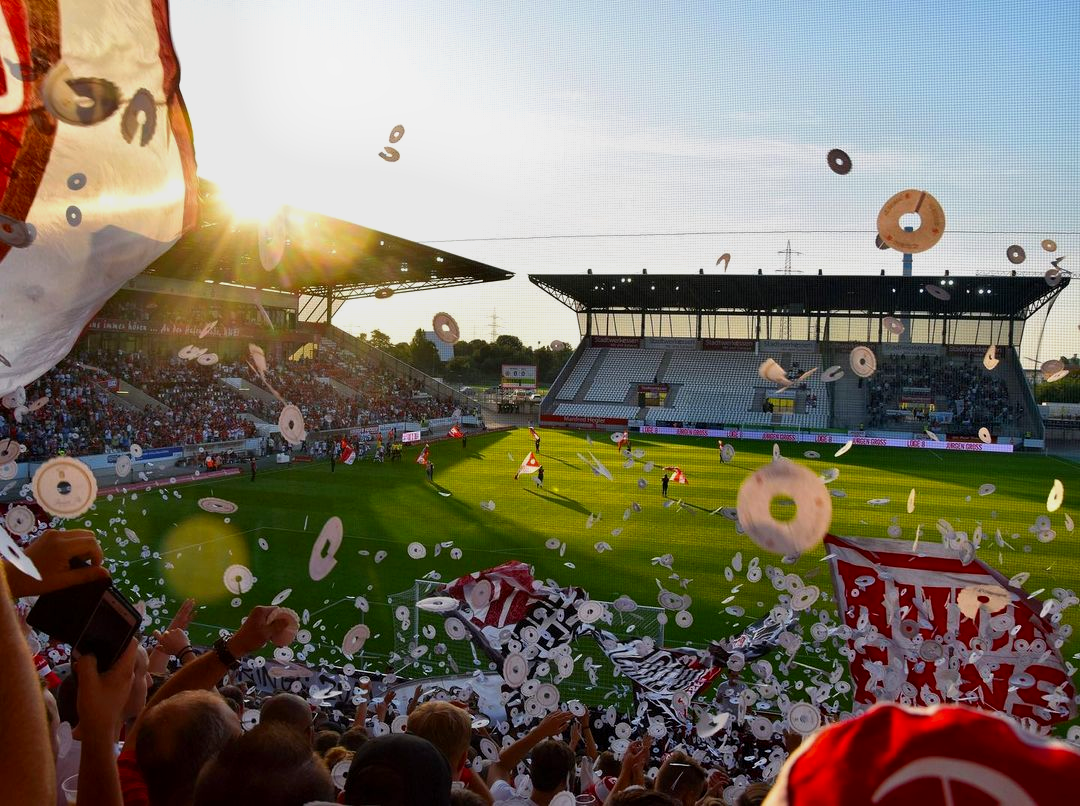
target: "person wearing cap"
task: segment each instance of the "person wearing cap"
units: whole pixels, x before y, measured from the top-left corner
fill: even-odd
[[[919,803],[928,806],[953,803],[1052,804],[1066,803],[1080,778],[1080,752],[1068,744],[1032,735],[1009,717],[966,706],[909,707],[891,703],[878,703],[857,717],[828,726],[809,737],[787,759],[763,804],[767,806],[795,806],[828,803],[850,806],[873,803],[885,806]]]
[[[342,802],[356,806],[367,804],[394,804],[398,806],[450,806],[451,770],[443,753],[425,739],[407,733],[379,736],[364,742],[356,752],[351,763],[342,795]]]

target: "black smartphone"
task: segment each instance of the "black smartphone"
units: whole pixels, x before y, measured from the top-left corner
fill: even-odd
[[[91,653],[96,657],[99,672],[103,672],[112,667],[141,627],[142,617],[124,595],[113,586],[107,578],[41,595],[27,616],[27,624],[54,639],[71,645],[75,657]]]

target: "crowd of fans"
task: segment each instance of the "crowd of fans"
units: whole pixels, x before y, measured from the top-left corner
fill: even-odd
[[[947,781],[953,769],[967,771],[960,758],[1018,755],[1017,770],[1027,771],[1027,790],[1008,777],[998,782],[1024,794],[1040,787],[1058,797],[1062,785],[1080,773],[1080,755],[1063,744],[1050,745],[1020,734],[1004,720],[959,705],[913,714],[895,708],[877,709],[817,733],[808,747],[793,753],[804,737],[790,732],[774,750],[788,761],[765,781],[752,781],[741,771],[702,762],[707,757],[683,736],[637,729],[602,716],[614,708],[575,711],[559,704],[523,720],[497,724],[480,710],[478,698],[468,685],[446,688],[440,681],[399,681],[389,674],[376,681],[349,667],[334,671],[341,707],[323,705],[331,694],[296,682],[290,691],[264,692],[242,681],[249,659],[296,640],[298,623],[281,607],[255,606],[234,632],[201,651],[191,647],[186,630],[197,614],[194,601],[183,603],[167,628],[146,639],[132,638],[111,665],[88,653],[65,667],[39,674],[31,657],[49,638],[30,629],[11,602],[107,578],[102,550],[91,531],[45,531],[25,549],[40,575],[38,580],[0,559],[0,685],[5,751],[0,757],[5,803],[122,806],[296,806],[337,803],[373,806],[550,806],[576,804],[601,806],[749,806],[762,803],[861,803],[878,801],[889,765],[910,764],[921,754],[934,756],[933,781]],[[982,778],[956,778],[965,783],[984,783]],[[1051,802],[1040,797],[1007,802]],[[412,694],[405,705],[397,690]]]
[[[672,738],[654,742],[643,730],[640,737],[620,735],[602,720],[603,709],[578,715],[559,707],[517,728],[493,723],[479,712],[477,696],[468,689],[407,684],[412,698],[398,708],[391,674],[377,681],[351,670],[338,671],[338,687],[352,694],[350,706],[321,707],[321,693],[260,692],[244,682],[240,662],[296,635],[296,627],[280,608],[255,606],[233,634],[201,652],[191,647],[186,630],[196,614],[195,602],[184,602],[166,629],[143,640],[134,639],[111,668],[102,670],[94,656],[83,657],[36,681],[25,645],[38,652],[47,639],[16,620],[10,601],[105,577],[100,547],[90,531],[46,532],[26,549],[43,577],[39,582],[5,565],[10,597],[1,574],[0,685],[11,695],[23,681],[37,690],[22,690],[21,713],[11,714],[22,734],[5,736],[7,753],[48,755],[50,763],[29,767],[39,775],[5,779],[5,786],[77,791],[77,803],[165,806],[253,803],[286,806],[328,802],[414,806],[503,803],[512,806],[550,803],[561,792],[570,792],[582,804],[716,804],[731,779],[725,770],[706,768]],[[768,787],[747,786],[737,803],[760,804]],[[7,792],[19,803],[45,803],[18,790]],[[24,656],[28,680],[22,680],[14,667]],[[90,559],[90,566],[69,562],[74,557]]]
[[[130,293],[121,293],[111,298],[96,316],[101,319],[147,324],[155,332],[167,332],[171,329],[184,330],[203,327],[213,322],[218,322],[217,332],[225,332],[233,328],[261,328],[266,326],[258,309],[250,303],[234,303],[218,300],[199,300],[188,297],[171,298],[167,295]],[[278,309],[267,312],[276,320],[280,318]],[[285,323],[284,319],[275,322],[275,327]]]
[[[11,436],[27,447],[26,459],[45,459],[62,452],[81,455],[127,450],[133,442],[148,448],[223,442],[251,437],[258,433],[254,419],[276,424],[282,403],[246,396],[220,379],[237,376],[300,407],[308,430],[337,429],[404,421],[424,422],[431,418],[451,416],[455,408],[453,402],[438,400],[422,393],[420,383],[402,378],[390,370],[342,352],[332,360],[311,360],[285,363],[268,369],[262,378],[245,363],[204,365],[174,356],[152,357],[139,353],[84,348],[74,359],[67,359],[26,389],[27,402],[48,399],[33,411],[21,411],[17,420],[13,409],[0,408],[0,438]],[[107,387],[112,378],[123,380],[163,404],[164,408],[124,401]],[[356,392],[353,396],[318,379],[331,376]]]
[[[920,390],[919,395],[934,403],[937,411],[951,413],[955,427],[968,430],[984,426],[990,428],[1019,425],[1026,418],[1022,401],[1011,399],[1006,382],[986,371],[979,360],[919,355],[880,356],[876,371],[868,382],[868,423],[872,428],[894,424],[896,417],[888,411],[900,411],[904,390]],[[921,408],[915,419],[927,417]]]

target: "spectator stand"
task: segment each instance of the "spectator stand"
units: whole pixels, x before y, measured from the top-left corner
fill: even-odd
[[[1040,276],[946,277],[701,275],[530,275],[531,282],[576,312],[583,340],[541,405],[540,422],[563,427],[620,428],[667,423],[680,427],[734,426],[820,433],[837,429],[863,431],[870,425],[907,434],[911,430],[884,414],[893,408],[881,393],[885,387],[925,386],[928,373],[935,379],[933,406],[953,409],[958,437],[985,425],[1034,449],[1043,449],[1042,424],[1016,355],[1026,331],[1041,329],[1053,304],[1072,277],[1051,286]],[[779,396],[756,376],[756,365],[768,358],[778,361],[790,377],[817,369]],[[879,379],[858,377],[850,365],[849,355],[856,346],[868,346],[877,354]],[[927,352],[943,354],[947,358],[926,367],[894,356]],[[999,363],[991,373],[980,365],[988,346],[996,346]],[[834,364],[846,373],[839,382],[825,384],[821,374]],[[899,321],[902,333],[885,326],[887,316]]]

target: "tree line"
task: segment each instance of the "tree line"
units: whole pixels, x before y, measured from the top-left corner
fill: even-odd
[[[392,343],[389,337],[377,328],[369,334],[360,333],[357,337],[430,375],[458,383],[491,385],[498,384],[502,364],[537,365],[538,385],[550,386],[574,350],[570,347],[554,352],[548,346],[528,347],[515,335],[499,335],[493,343],[480,339],[457,342],[454,346],[454,358],[443,364],[433,343],[427,340],[422,329],[417,329],[409,342]]]

